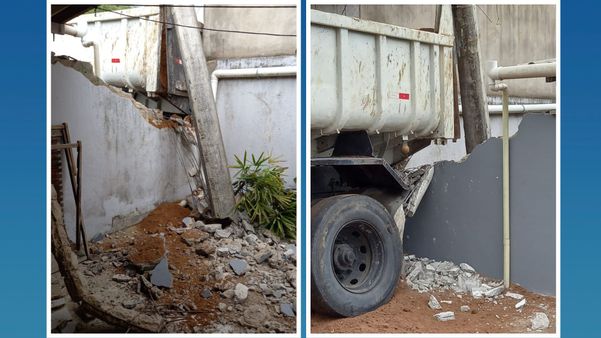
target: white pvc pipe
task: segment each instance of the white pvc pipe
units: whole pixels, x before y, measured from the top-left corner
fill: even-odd
[[[513,104],[508,106],[508,111],[511,113],[516,113],[537,112],[544,112],[549,111],[556,110],[556,106],[555,102],[550,104]],[[488,105],[488,113],[501,113],[503,110],[503,105]],[[459,111],[462,112],[462,107],[463,106],[459,105]]]
[[[488,72],[488,76],[493,80],[515,79],[528,78],[551,77],[556,76],[556,61],[550,62],[536,63],[521,65],[502,67],[497,66],[497,61],[489,61],[487,64]]]
[[[281,67],[249,68],[239,69],[218,69],[213,72],[211,76],[211,84],[213,93],[215,100],[217,97],[217,91],[219,79],[224,78],[262,78],[285,77],[295,77],[297,73],[297,66],[283,66]]]

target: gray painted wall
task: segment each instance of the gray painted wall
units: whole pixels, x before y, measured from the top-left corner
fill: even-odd
[[[501,279],[503,274],[502,219],[502,184],[501,139],[494,138],[477,147],[469,157],[460,163],[447,161],[436,164],[433,180],[415,216],[406,221],[404,246],[406,251],[421,256],[458,262],[467,262],[484,275]],[[556,294],[555,272],[556,243],[555,115],[528,114],[523,119],[516,134],[510,139],[510,181],[512,281],[534,291],[546,294]]]
[[[479,5],[476,12],[478,23],[480,47],[483,61],[490,60],[498,60],[500,66],[514,65],[535,60],[556,58],[556,9],[554,5]],[[417,29],[434,27],[435,21],[435,5],[314,5],[315,9],[359,18]],[[509,80],[509,95],[518,97],[555,98],[555,83],[546,83],[544,79]],[[491,92],[488,94],[497,96],[500,94]]]
[[[161,202],[181,199],[190,193],[185,172],[176,156],[176,148],[181,146],[177,139],[173,130],[167,128],[159,129],[150,124],[145,118],[149,111],[139,109],[121,90],[94,84],[75,69],[56,63],[51,66],[51,124],[68,123],[72,141],[81,140],[83,145],[82,208],[88,239],[93,238],[96,234],[108,232],[135,222]],[[75,240],[75,215],[70,183],[65,169],[63,178],[65,221],[70,239]]]

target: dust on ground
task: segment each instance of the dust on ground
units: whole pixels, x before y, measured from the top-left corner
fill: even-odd
[[[268,332],[295,332],[296,286],[296,260],[294,244],[282,241],[267,231],[253,227],[247,223],[243,226],[233,223],[226,227],[216,224],[206,224],[189,217],[191,210],[174,203],[165,203],[160,205],[138,224],[108,236],[99,242],[89,245],[94,259],[82,261],[80,265],[85,281],[98,298],[113,305],[161,318],[165,322],[164,332],[241,332],[245,333]],[[91,323],[63,314],[53,312],[53,332],[118,332],[124,330],[108,327],[95,320]],[[167,257],[173,284],[171,288],[160,288],[158,298],[154,299],[146,293],[140,276],[144,276],[150,281],[149,273],[163,257]],[[247,262],[247,271],[239,275],[233,271],[228,262],[236,258]],[[53,274],[53,300],[58,301],[67,294]],[[58,311],[73,313],[76,308],[72,302],[56,307]],[[237,284],[241,284],[248,289],[245,294],[235,292]],[[189,224],[183,224],[182,219],[187,219]]]
[[[400,281],[393,297],[390,302],[371,312],[352,318],[332,318],[315,312],[311,312],[311,333],[318,333],[535,333],[531,329],[531,319],[536,312],[542,312],[547,314],[550,323],[549,328],[535,332],[554,333],[556,321],[556,308],[555,297],[541,295],[530,292],[519,286],[515,285],[506,290],[523,295],[527,302],[520,311],[514,307],[519,300],[502,295],[492,298],[474,298],[468,294],[457,294],[450,290],[441,291],[419,292],[413,289],[404,281]],[[440,322],[433,315],[445,311],[454,311],[455,320]],[[428,305],[430,295],[434,295],[443,309],[433,310]],[[470,309],[467,313],[459,310],[462,305],[468,305]]]

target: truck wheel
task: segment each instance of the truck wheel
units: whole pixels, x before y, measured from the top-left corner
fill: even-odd
[[[397,226],[388,211],[373,198],[361,195],[341,195],[323,199],[312,207],[311,290],[312,309],[330,315],[348,317],[355,316],[375,309],[389,301],[393,294],[400,276],[402,261],[402,245]]]

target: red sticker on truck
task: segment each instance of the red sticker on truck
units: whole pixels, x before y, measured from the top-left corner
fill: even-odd
[[[118,58],[112,58],[111,61],[111,63],[120,63],[120,59]]]
[[[410,98],[410,94],[408,93],[399,93],[399,99],[402,100],[409,100]]]

